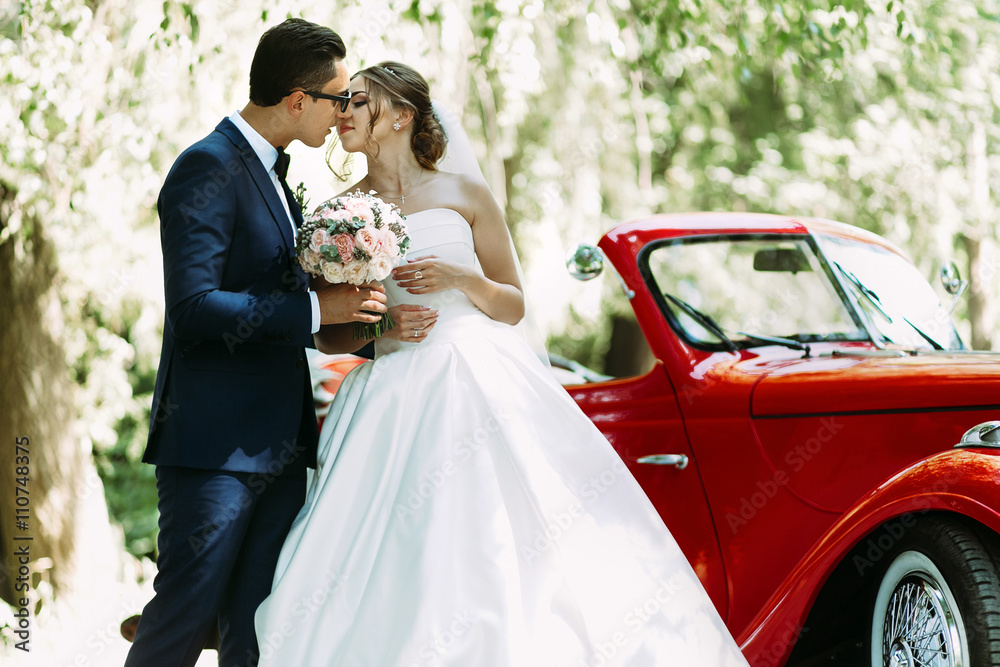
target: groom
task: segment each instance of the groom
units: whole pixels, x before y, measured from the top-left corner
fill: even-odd
[[[254,611],[270,591],[277,558],[288,529],[304,501],[306,466],[315,465],[317,429],[305,352],[322,324],[375,321],[386,310],[383,292],[341,284],[312,292],[294,256],[294,233],[303,216],[284,179],[288,160],[283,149],[295,140],[318,148],[347,111],[349,81],[344,43],[334,31],[299,19],[290,19],[268,30],[260,40],[250,70],[250,102],[181,154],[167,176],[158,201],[164,269],[165,325],[144,462],[155,464],[160,518],[155,596],[144,609],[126,665],[134,667],[175,667],[194,664],[216,626],[220,636],[219,665],[256,666],[259,650],[254,631]]]

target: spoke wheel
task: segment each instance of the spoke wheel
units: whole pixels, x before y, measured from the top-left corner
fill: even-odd
[[[935,518],[928,518],[907,530],[887,556],[889,564],[881,578],[872,608],[870,641],[871,667],[977,667],[981,665],[1000,665],[1000,578],[997,573],[997,540],[995,535]]]
[[[883,580],[876,603],[876,611],[884,609],[883,618],[876,620],[875,632],[881,624],[881,661],[872,663],[893,667],[963,667],[967,666],[968,644],[954,597],[937,568],[924,554],[908,551],[899,555],[891,565]]]

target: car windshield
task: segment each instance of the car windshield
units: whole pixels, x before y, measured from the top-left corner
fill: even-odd
[[[673,327],[692,344],[712,347],[746,347],[774,343],[753,338],[757,336],[777,337],[802,342],[869,339],[860,322],[853,317],[840,290],[806,238],[790,239],[786,236],[759,238],[710,237],[678,240],[657,246],[647,254],[648,274],[652,289],[662,297],[661,304]]]
[[[913,264],[890,250],[878,245],[827,235],[817,235],[817,240],[823,253],[842,276],[841,282],[884,342],[914,349],[963,349],[963,345],[946,310],[941,304],[935,292]]]

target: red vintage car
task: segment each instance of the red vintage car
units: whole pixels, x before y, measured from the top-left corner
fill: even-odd
[[[581,279],[598,274],[606,257],[617,271],[649,351],[645,370],[629,377],[606,378],[577,367],[577,377],[595,380],[566,389],[608,438],[660,512],[752,665],[978,666],[1000,664],[1000,421],[1000,378],[1000,355],[966,350],[935,290],[898,248],[874,234],[837,222],[759,214],[706,213],[657,216],[621,224],[592,246],[579,246],[567,265]],[[964,286],[953,269],[944,272],[945,289],[957,300]]]

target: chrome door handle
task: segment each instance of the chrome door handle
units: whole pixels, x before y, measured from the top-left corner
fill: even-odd
[[[652,455],[641,457],[636,462],[642,464],[665,465],[674,465],[678,470],[686,468],[689,462],[689,457],[685,455],[671,454],[663,454],[659,455]]]

